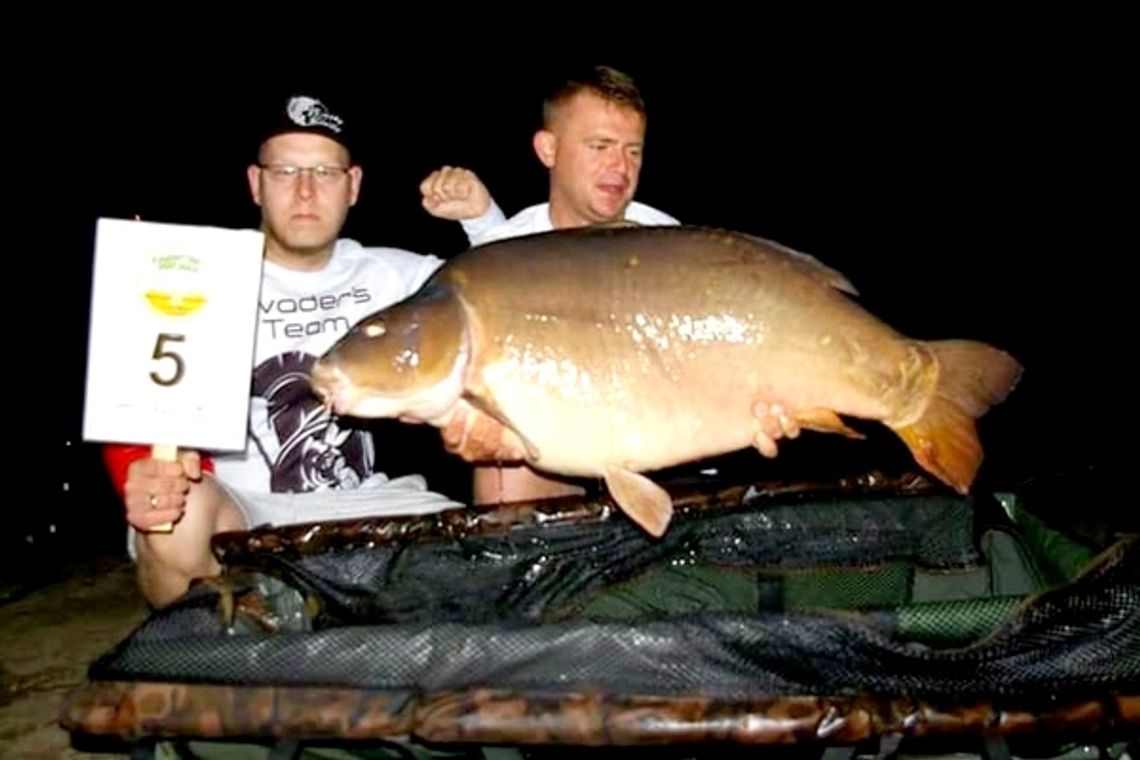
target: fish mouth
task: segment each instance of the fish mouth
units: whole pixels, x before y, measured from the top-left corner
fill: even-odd
[[[310,372],[310,387],[325,409],[332,414],[366,419],[381,418],[396,418],[407,411],[408,402],[404,395],[396,393],[385,393],[369,387],[355,383],[340,367],[326,362],[318,361],[313,366]]]
[[[349,414],[354,404],[352,384],[344,373],[337,367],[318,361],[313,366],[310,371],[310,385],[314,393],[321,402],[326,411],[338,415]]]

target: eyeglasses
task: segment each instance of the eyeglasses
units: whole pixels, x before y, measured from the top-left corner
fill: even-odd
[[[309,172],[318,184],[327,185],[335,184],[348,173],[348,167],[319,165],[312,167],[300,167],[293,165],[273,164],[269,165],[260,165],[261,169],[268,173],[271,180],[283,184],[295,182],[304,172]]]

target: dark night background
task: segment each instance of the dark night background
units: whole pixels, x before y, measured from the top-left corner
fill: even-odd
[[[8,261],[27,261],[35,278],[25,287],[11,270],[6,282],[30,341],[9,369],[18,430],[33,430],[35,448],[8,460],[18,482],[27,461],[41,496],[9,507],[17,522],[6,538],[20,548],[82,544],[121,547],[124,524],[92,445],[80,441],[94,221],[101,216],[238,227],[257,225],[257,210],[248,199],[244,170],[253,153],[246,131],[253,107],[285,86],[312,88],[341,104],[367,138],[363,192],[344,233],[366,244],[391,245],[450,256],[467,245],[458,224],[429,217],[419,206],[418,182],[440,164],[464,165],[480,173],[507,214],[546,198],[546,177],[530,147],[545,81],[572,64],[608,63],[634,74],[650,107],[646,157],[638,198],[688,222],[720,226],[772,238],[816,256],[844,272],[860,290],[862,305],[914,338],[970,337],[1011,351],[1027,368],[1019,389],[981,422],[986,478],[998,484],[1104,463],[1115,422],[1132,411],[1117,389],[1131,362],[1132,343],[1118,342],[1112,323],[1123,309],[1113,293],[1123,282],[1134,243],[1120,234],[1134,161],[1124,54],[1104,31],[1057,18],[1046,32],[1014,21],[1000,27],[900,29],[877,40],[855,35],[840,47],[808,34],[793,43],[772,30],[725,43],[716,57],[662,42],[651,55],[620,46],[567,55],[553,42],[545,53],[485,43],[444,55],[358,54],[315,70],[301,36],[279,63],[232,67],[172,51],[101,48],[23,91],[19,101],[39,127],[17,144],[16,166],[24,167],[21,209]],[[457,469],[421,431],[401,430],[417,443],[412,463],[403,444],[388,470],[419,469],[440,487],[453,482]],[[749,459],[760,477],[779,477],[781,461],[814,444],[802,439],[784,446],[780,461]],[[864,457],[860,443],[827,444],[826,456]],[[887,441],[885,457],[903,460],[900,444]]]

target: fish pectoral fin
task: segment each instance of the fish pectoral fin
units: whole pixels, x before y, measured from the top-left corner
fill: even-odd
[[[470,392],[465,395],[466,400],[475,408],[498,422],[517,439],[519,446],[525,450],[527,458],[532,462],[539,462],[541,454],[538,448],[520,431],[516,428],[502,411],[491,394],[483,388],[482,392]]]
[[[867,436],[847,426],[836,413],[828,409],[815,409],[796,413],[795,417],[801,428],[827,433],[837,433],[853,439],[863,439]]]
[[[526,455],[514,434],[509,431],[496,419],[469,404],[460,402],[446,424],[441,429],[441,435],[446,451],[473,463],[498,463],[523,461]]]
[[[611,465],[606,467],[604,477],[608,490],[620,508],[638,525],[655,537],[663,535],[673,515],[672,499],[666,491],[647,477],[622,467]]]

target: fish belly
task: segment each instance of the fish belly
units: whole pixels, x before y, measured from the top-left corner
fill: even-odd
[[[759,404],[778,404],[792,415],[821,409],[881,420],[893,414],[890,380],[868,369],[866,364],[823,345],[816,352],[764,346],[691,347],[682,342],[676,350],[646,345],[644,341],[609,341],[597,334],[576,343],[583,351],[567,350],[568,342],[546,342],[539,354],[506,352],[499,361],[484,368],[483,383],[504,416],[539,453],[535,466],[569,475],[599,476],[610,463],[638,471],[658,469],[752,446],[761,424],[753,409]]]

